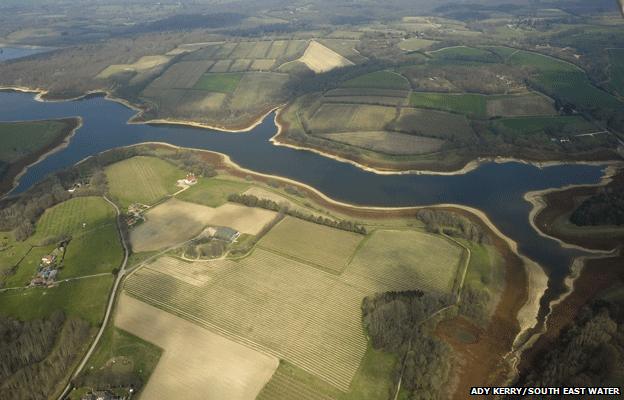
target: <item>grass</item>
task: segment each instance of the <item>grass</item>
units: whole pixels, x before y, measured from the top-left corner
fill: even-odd
[[[425,49],[438,42],[437,41],[425,39],[415,38],[412,38],[401,41],[399,44],[399,49],[409,52],[416,51]]]
[[[58,279],[65,279],[73,277],[104,273],[109,273],[115,268],[119,268],[123,258],[123,251],[117,229],[114,223],[89,232],[87,234],[74,238],[69,244],[66,251],[62,269]]]
[[[341,273],[354,253],[364,236],[357,234],[331,228],[291,217],[287,217],[271,230],[258,244],[262,247],[277,252],[287,257],[313,264],[334,273]]]
[[[342,84],[341,87],[348,88],[368,88],[385,89],[402,90],[400,89],[409,90],[409,83],[404,77],[396,73],[388,71],[378,71],[363,75],[347,81]]]
[[[488,96],[487,101],[487,113],[489,117],[504,116],[517,116],[556,115],[557,113],[552,101],[545,96],[534,93],[528,93],[519,95],[508,95]]]
[[[103,316],[109,292],[113,282],[113,275],[102,277],[90,278],[62,283],[52,288],[38,288],[9,291],[0,293],[0,314],[6,315],[23,320],[28,320],[47,317],[57,310],[63,310],[67,315],[79,317],[87,321],[93,326],[98,325]]]
[[[237,87],[242,77],[242,73],[208,73],[210,74],[205,74],[195,83],[194,87],[195,89],[225,93],[232,93]]]
[[[430,53],[436,60],[447,61],[457,61],[480,62],[485,62],[490,63],[500,61],[499,56],[485,49],[462,46],[457,47],[450,47],[430,52]]]
[[[22,287],[27,286],[37,270],[41,261],[41,258],[50,253],[57,246],[53,245],[42,247],[33,247],[18,265],[14,274],[7,276],[5,283],[5,287]]]
[[[113,207],[100,197],[77,197],[66,201],[46,210],[36,225],[36,230],[33,240],[39,240],[51,237],[56,237],[62,235],[79,235],[89,230],[96,229],[107,224],[114,224],[116,215]]]
[[[415,231],[387,230],[377,230],[371,234],[368,240],[361,245],[345,272],[345,278],[354,282],[358,282],[364,278],[374,288],[378,290],[411,290],[418,289],[446,294],[451,293],[456,279],[461,260],[462,248],[442,237]]]
[[[32,245],[28,242],[19,242],[15,241],[13,232],[0,232],[0,274],[10,268],[15,266],[30,249]]]
[[[109,325],[106,329],[100,341],[96,350],[90,358],[82,376],[78,379],[83,380],[96,387],[97,383],[105,385],[110,383],[110,374],[117,375],[126,375],[138,377],[143,384],[147,383],[150,376],[157,364],[162,353],[162,349],[127,332]],[[106,364],[112,360],[118,360],[121,359],[131,361],[126,369],[121,371],[113,366]]]
[[[169,162],[153,157],[137,156],[108,166],[105,171],[109,182],[109,192],[124,208],[133,203],[141,203],[150,205],[179,190],[176,184],[178,180],[184,178],[185,173]]]
[[[250,185],[243,182],[214,178],[208,179],[201,179],[198,183],[180,194],[176,197],[181,200],[192,202],[212,207],[217,207],[226,204],[229,194],[241,193],[248,189]]]
[[[505,133],[520,135],[524,135],[543,134],[551,130],[561,136],[585,133],[599,130],[593,124],[587,121],[582,116],[546,116],[544,117],[528,117],[506,118],[496,120],[492,123],[494,128]]]
[[[472,117],[479,118],[485,118],[487,115],[487,97],[482,95],[474,94],[449,94],[416,92],[411,94],[410,101],[410,105],[414,107],[418,107],[435,109],[462,114]]]
[[[10,122],[4,122],[0,123],[0,160],[9,163],[13,163],[34,153],[39,152],[67,134],[69,126],[72,125],[69,121],[59,120],[52,120],[48,121]]]

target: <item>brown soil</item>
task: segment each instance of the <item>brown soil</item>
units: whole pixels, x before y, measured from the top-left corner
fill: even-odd
[[[14,163],[10,164],[5,173],[1,176],[0,185],[0,196],[1,196],[7,193],[13,188],[15,179],[25,168],[39,160],[40,157],[62,145],[68,136],[70,136],[79,125],[81,121],[77,118],[66,118],[64,119],[59,119],[60,122],[64,122],[66,126],[61,134],[52,142],[47,146],[38,151],[27,156]]]

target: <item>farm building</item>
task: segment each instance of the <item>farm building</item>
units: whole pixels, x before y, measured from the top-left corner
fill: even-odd
[[[231,242],[235,241],[240,235],[240,232],[228,227],[218,227],[220,228],[216,228],[216,230],[213,236],[218,239],[226,241]]]
[[[197,177],[192,173],[188,173],[184,180],[184,183],[187,185],[193,185],[197,183]]]
[[[56,259],[56,255],[52,254],[50,254],[43,257],[42,257],[41,261],[42,265],[47,266],[48,266],[54,263]]]

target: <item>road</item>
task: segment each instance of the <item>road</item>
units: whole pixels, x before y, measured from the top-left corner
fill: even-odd
[[[125,273],[129,255],[129,251],[121,226],[121,212],[117,206],[105,196],[103,196],[104,200],[105,200],[114,207],[117,215],[117,227],[124,250],[124,258],[111,291],[105,314],[98,332],[90,347],[77,367],[71,377],[67,385],[59,397],[59,400],[61,400],[72,390],[72,380],[76,378],[82,371],[96,348],[108,324],[115,300],[117,292],[120,286],[121,281]]]

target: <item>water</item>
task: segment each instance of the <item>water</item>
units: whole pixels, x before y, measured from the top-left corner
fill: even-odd
[[[53,49],[41,47],[12,47],[8,46],[6,47],[0,46],[0,62],[15,59],[21,58],[32,55],[52,50]]]
[[[419,175],[378,175],[364,171],[350,164],[339,162],[310,152],[271,145],[269,140],[276,132],[272,114],[249,133],[224,133],[205,129],[168,125],[130,125],[125,122],[135,113],[122,105],[97,96],[70,102],[35,102],[32,94],[0,92],[0,121],[42,119],[78,116],[83,118],[84,125],[73,138],[69,146],[28,169],[13,193],[21,193],[50,173],[68,167],[90,155],[112,148],[149,141],[164,142],[179,146],[211,150],[227,154],[241,166],[258,172],[282,176],[310,185],[336,200],[363,205],[380,206],[411,206],[450,203],[466,205],[484,211],[502,232],[517,242],[521,252],[543,266],[551,278],[551,297],[562,292],[564,278],[568,271],[572,257],[579,255],[580,251],[564,249],[556,242],[538,235],[527,220],[531,205],[522,199],[525,192],[575,184],[590,184],[599,182],[603,172],[601,167],[582,165],[565,165],[540,168],[520,163],[486,164],[467,174],[451,176]]]

